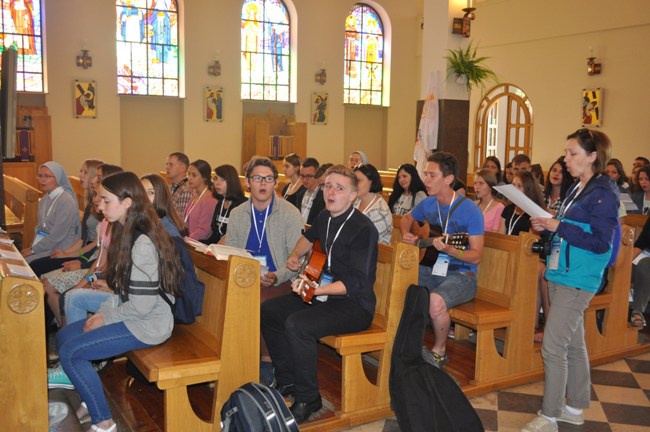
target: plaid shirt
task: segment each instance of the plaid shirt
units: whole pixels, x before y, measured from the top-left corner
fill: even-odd
[[[183,217],[186,208],[192,198],[193,194],[189,187],[187,183],[187,178],[185,178],[180,181],[176,183],[171,183],[172,201],[179,215]]]

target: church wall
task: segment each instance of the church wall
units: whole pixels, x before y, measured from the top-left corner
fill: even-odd
[[[115,57],[115,10],[112,2],[91,2],[79,0],[45,0],[49,90],[45,100],[52,117],[54,157],[75,173],[83,158],[96,157],[142,172],[160,170],[169,151],[183,150],[193,159],[204,158],[212,164],[227,163],[239,166],[241,155],[242,104],[239,95],[240,51],[239,32],[240,2],[197,0],[185,3],[184,13],[185,19],[185,97],[177,100],[157,97],[117,96]],[[344,18],[355,2],[347,0],[331,1],[325,8],[307,0],[295,0],[298,30],[297,58],[298,74],[296,120],[309,123],[311,115],[310,99],[313,91],[328,92],[329,117],[327,126],[308,125],[308,153],[322,161],[340,162],[347,159],[346,141],[364,135],[369,127],[373,127],[371,152],[378,167],[395,166],[411,157],[413,132],[415,125],[415,102],[419,93],[419,59],[416,54],[418,34],[416,23],[420,1],[387,0],[379,2],[389,13],[393,26],[393,55],[391,107],[380,109],[380,115],[372,114],[379,108],[369,107],[362,117],[374,119],[370,124],[355,121],[355,116],[347,119],[342,99]],[[75,79],[97,81],[98,117],[93,120],[73,119],[72,83]],[[222,123],[204,122],[202,109],[203,89],[207,85],[224,87],[224,119]],[[82,48],[90,49],[94,66],[86,70],[76,67],[74,60]],[[222,76],[214,77],[207,75],[207,65],[216,58],[222,62]],[[327,70],[327,83],[322,86],[314,81],[314,74],[323,67]]]
[[[605,0],[587,1],[573,1],[551,0],[544,2],[532,2],[516,0],[490,0],[477,3],[476,20],[472,28],[473,39],[480,42],[481,54],[493,57],[487,62],[499,75],[501,82],[514,83],[523,89],[530,98],[533,109],[533,160],[548,169],[553,161],[562,154],[566,136],[581,126],[581,92],[583,88],[603,88],[602,131],[609,135],[613,144],[613,156],[621,159],[628,174],[633,158],[641,154],[649,155],[647,138],[650,133],[649,110],[646,102],[650,97],[650,89],[643,78],[650,67],[650,51],[644,48],[644,41],[650,40],[650,10],[633,1],[611,2]],[[590,45],[597,62],[602,63],[602,74],[587,76],[587,59]],[[480,92],[472,91],[470,119],[473,119],[480,99]],[[474,132],[470,129],[470,145]]]

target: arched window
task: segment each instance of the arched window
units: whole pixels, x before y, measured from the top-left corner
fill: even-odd
[[[118,94],[179,96],[179,42],[178,9],[176,0],[116,0],[117,22],[116,22]]]
[[[344,85],[344,103],[375,105],[382,105],[383,97],[384,63],[384,27],[379,14],[375,9],[366,4],[359,3],[354,6],[345,21]]]
[[[0,46],[9,47],[13,45],[18,48],[17,77],[17,90],[27,92],[44,92],[43,59],[41,25],[41,6],[39,0],[0,0],[2,11],[0,36],[2,40]]]
[[[280,0],[244,0],[241,17],[241,98],[251,100],[290,101],[290,79],[291,73],[290,44],[290,19],[286,5]]]
[[[487,92],[481,101],[477,110],[475,125],[475,141],[473,155],[473,167],[475,171],[479,170],[486,157],[494,155],[500,159],[503,166],[518,154],[532,155],[532,143],[533,111],[531,102],[523,90],[515,85],[506,83],[498,85]]]

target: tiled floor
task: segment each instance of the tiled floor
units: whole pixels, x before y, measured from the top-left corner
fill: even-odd
[[[633,358],[624,359],[594,368],[591,373],[592,383],[592,400],[590,408],[584,411],[585,417],[585,425],[575,426],[567,424],[559,424],[559,431],[618,432],[650,432],[650,352]],[[475,397],[470,400],[480,416],[486,431],[497,431],[502,432],[517,431],[535,416],[541,406],[543,391],[543,381],[515,387]],[[398,432],[399,428],[395,419],[389,419],[349,429],[358,432]]]

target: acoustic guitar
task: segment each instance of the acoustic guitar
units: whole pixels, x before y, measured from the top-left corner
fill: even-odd
[[[434,266],[440,252],[433,245],[433,240],[438,237],[444,236],[444,243],[449,244],[455,248],[461,250],[466,250],[469,243],[469,236],[467,233],[443,234],[442,229],[439,225],[430,226],[427,222],[421,223],[414,220],[410,232],[420,238],[417,245],[420,249],[420,264],[426,266]]]
[[[313,245],[311,250],[305,257],[299,273],[307,277],[308,281],[301,279],[299,286],[299,294],[304,302],[310,304],[315,293],[315,289],[319,286],[323,270],[328,256],[322,252],[319,240],[316,240]]]

